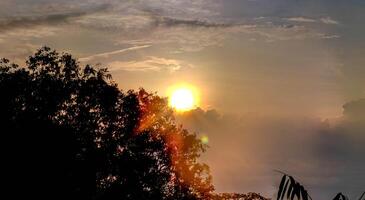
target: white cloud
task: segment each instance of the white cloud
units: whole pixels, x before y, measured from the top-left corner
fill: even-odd
[[[330,17],[324,17],[320,19],[321,22],[325,24],[331,24],[335,25],[339,24],[339,22],[335,20]]]
[[[317,20],[309,18],[301,17],[290,17],[292,18],[287,18],[288,21],[301,22],[316,22]]]
[[[284,18],[288,21],[296,22],[309,23],[313,23],[317,22],[326,24],[331,25],[335,25],[339,24],[339,22],[335,20],[328,16],[327,17],[323,17],[318,19],[313,18],[301,17],[296,17]]]
[[[171,72],[173,72],[179,70],[183,68],[191,68],[194,66],[183,61],[172,59],[168,59],[159,57],[149,56],[151,57],[147,57],[145,60],[139,61],[115,61],[108,64],[109,70],[112,71],[124,70],[125,71],[158,71],[167,70]]]
[[[79,58],[79,61],[84,62],[85,62],[99,58],[107,58],[112,55],[128,52],[129,51],[133,51],[150,47],[152,45],[143,45],[141,46],[135,46],[127,48],[114,51],[108,52],[92,55],[87,57]]]
[[[238,31],[243,33],[250,34],[254,36],[258,37],[268,42],[282,41],[293,40],[318,39],[334,39],[340,37],[337,35],[328,34],[320,32],[312,28],[301,25],[294,25],[288,24],[280,25],[276,25],[272,23],[265,23],[267,24],[262,24],[251,26],[239,26]]]
[[[321,34],[321,37],[324,39],[335,39],[340,38],[340,36],[335,34],[333,35]]]

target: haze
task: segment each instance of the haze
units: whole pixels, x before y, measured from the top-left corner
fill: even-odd
[[[186,83],[198,88],[200,95],[200,108],[181,114],[176,118],[189,129],[203,136],[210,147],[201,159],[210,165],[217,192],[257,192],[270,197],[274,195],[280,176],[273,170],[280,170],[290,173],[303,182],[317,199],[327,199],[340,190],[355,199],[365,187],[365,99],[365,37],[365,2],[361,0],[275,0],[129,0],[89,0],[79,1],[65,0],[61,1],[47,0],[0,0],[0,56],[21,63],[38,48],[44,45],[76,55],[82,64],[89,63],[108,67],[121,89],[137,89],[141,87],[167,97],[169,87],[181,83]]]

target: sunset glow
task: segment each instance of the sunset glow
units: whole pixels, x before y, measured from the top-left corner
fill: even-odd
[[[6,145],[2,162],[9,177],[2,178],[12,199],[34,198],[63,199],[116,199],[139,200],[151,199],[196,200],[313,200],[365,200],[365,0],[78,0],[0,0],[0,132]],[[27,157],[32,158],[32,163],[24,164]]]
[[[177,111],[182,112],[191,110],[198,106],[198,97],[196,93],[192,87],[186,86],[178,86],[173,88],[172,88],[168,95],[169,97],[169,105]]]
[[[170,103],[171,107],[172,107],[179,111],[185,111],[190,110],[194,108],[194,97],[192,91],[186,88],[180,88],[182,89],[178,89],[173,92],[170,98]]]

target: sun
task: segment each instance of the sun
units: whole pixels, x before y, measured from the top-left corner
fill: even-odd
[[[169,95],[169,105],[177,111],[182,112],[188,111],[193,109],[198,106],[198,98],[193,88],[185,86],[179,86],[181,87],[176,87],[172,89]]]
[[[186,88],[181,88],[179,89],[175,89],[177,90],[173,91],[170,97],[170,106],[178,111],[186,111],[190,110],[194,108],[194,96],[192,91]]]

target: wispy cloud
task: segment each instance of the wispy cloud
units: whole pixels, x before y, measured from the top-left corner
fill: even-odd
[[[315,19],[316,18],[312,18],[302,17],[301,16],[297,17],[283,18],[286,19],[288,21],[303,23],[322,23],[330,25],[335,25],[339,24],[339,22],[335,20],[330,17],[329,16]]]
[[[61,30],[60,28],[40,26],[36,28],[28,28],[30,29],[24,28],[19,28],[11,31],[1,32],[0,30],[0,39],[4,38],[3,41],[7,40],[10,38],[14,39],[15,38],[21,38],[22,41],[26,40],[30,38],[42,38],[54,35],[59,31]]]
[[[334,39],[342,37],[340,36],[335,34],[331,35],[326,34],[322,34],[319,36],[323,39]]]
[[[335,34],[325,33],[314,30],[309,27],[299,26],[292,23],[320,23],[333,24],[337,23],[330,16],[319,19],[301,16],[281,19],[280,23],[268,23],[272,20],[269,16],[253,22],[243,18],[236,20],[219,15],[220,8],[216,3],[212,3],[205,0],[167,1],[147,0],[143,1],[139,0],[122,2],[115,0],[101,1],[87,0],[88,3],[76,3],[69,7],[58,3],[45,1],[47,3],[32,5],[28,10],[23,8],[20,15],[0,18],[0,29],[8,34],[0,34],[0,41],[4,42],[7,38],[24,33],[31,38],[54,35],[57,28],[63,29],[63,34],[67,28],[77,27],[78,31],[86,31],[92,34],[100,31],[110,36],[111,42],[126,45],[142,45],[149,44],[165,46],[170,52],[173,47],[175,52],[199,51],[207,47],[224,45],[224,41],[237,35],[252,35],[257,42],[261,39],[265,41],[294,40],[311,38],[322,39],[334,39],[339,37]],[[103,53],[82,58],[79,61],[87,61],[99,57],[103,57],[124,52],[120,51]],[[44,31],[50,29],[49,33]],[[42,30],[40,34],[36,32]]]
[[[159,57],[150,56],[145,59],[146,60],[136,61],[115,61],[108,64],[110,71],[116,71],[120,70],[129,71],[158,71],[167,70],[171,72],[173,72],[179,70],[183,68],[191,68],[194,66],[183,61],[179,60],[163,58]]]
[[[106,58],[112,55],[128,52],[129,51],[133,51],[150,47],[152,45],[144,45],[140,46],[135,46],[127,48],[114,51],[108,52],[97,54],[92,55],[90,56],[79,58],[79,61],[84,62],[85,62],[98,58]]]
[[[301,17],[292,17],[290,18],[285,18],[289,21],[300,22],[308,22],[308,23],[312,22],[316,22],[317,20],[311,18]]]
[[[303,25],[283,24],[279,24],[268,23],[264,24],[261,24],[253,26],[240,26],[239,31],[262,39],[267,42],[283,41],[294,40],[317,39],[335,39],[340,37],[339,35],[320,32],[317,30]]]
[[[330,17],[323,17],[325,18],[321,18],[320,21],[325,24],[331,24],[335,25],[339,24],[339,22],[335,20]]]
[[[233,24],[221,23],[205,21],[206,20],[188,19],[183,19],[167,17],[155,17],[156,23],[157,25],[161,25],[169,27],[181,26],[196,27],[212,28],[219,27],[225,27],[234,26]]]
[[[71,19],[83,16],[92,13],[98,12],[104,10],[108,8],[107,4],[102,5],[86,9],[86,10],[79,9],[69,10],[64,10],[56,11],[53,13],[40,13],[15,16],[11,16],[0,19],[0,32],[4,31],[8,31],[15,28],[28,28],[33,26],[46,25],[53,25],[63,23],[67,23]]]

